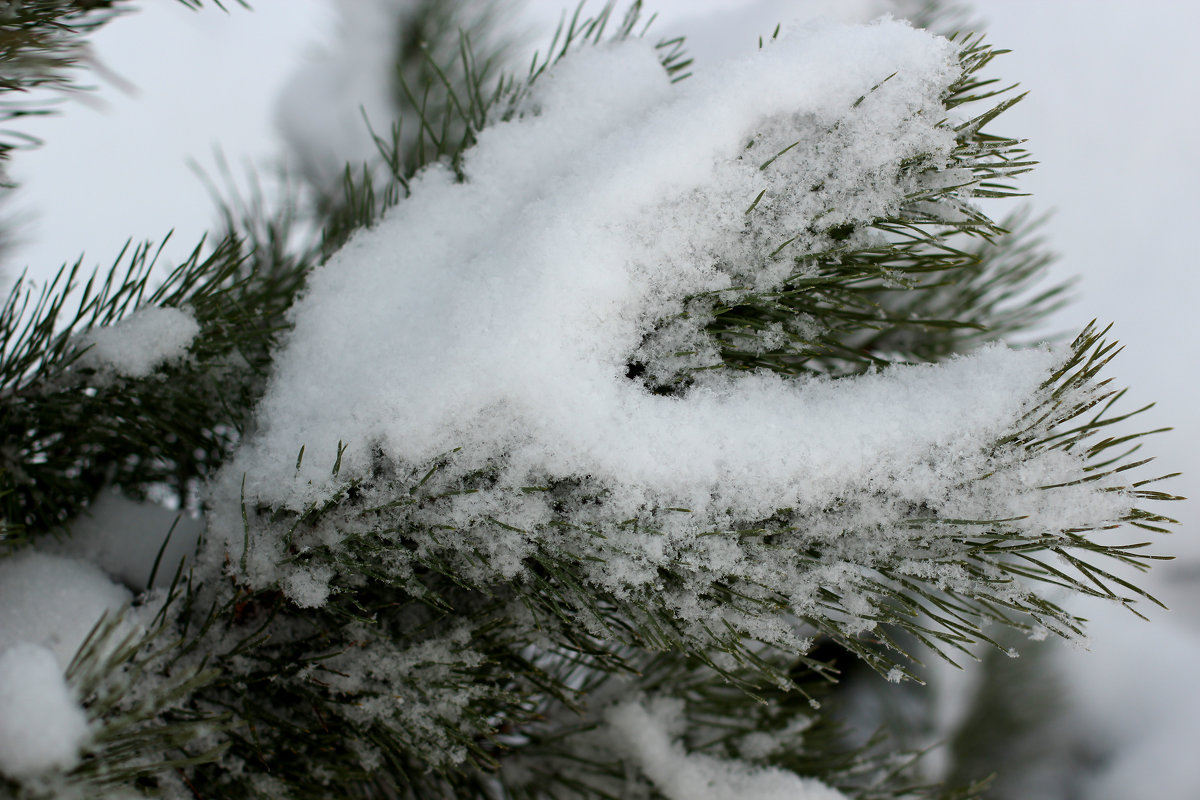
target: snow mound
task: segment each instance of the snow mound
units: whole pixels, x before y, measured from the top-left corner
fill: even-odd
[[[0,653],[21,643],[37,644],[53,653],[61,670],[67,667],[89,633],[105,612],[116,612],[132,598],[128,590],[115,584],[98,568],[83,561],[26,550],[18,555],[0,560]]]
[[[87,715],[74,699],[54,653],[44,647],[33,644],[20,644],[0,652],[0,772],[14,779],[30,778],[55,768],[68,769],[78,763],[79,751],[88,734]]]
[[[204,522],[152,502],[134,501],[115,491],[105,491],[97,497],[89,508],[72,523],[70,538],[52,546],[56,553],[84,560],[97,565],[135,591],[169,586],[181,561],[189,560],[195,550]],[[147,584],[161,550],[161,557],[153,586]]]
[[[455,448],[464,470],[502,458],[513,483],[544,475],[591,476],[609,485],[639,487],[629,499],[693,507],[731,502],[756,514],[799,494],[814,501],[918,459],[933,448],[963,451],[1009,423],[1054,362],[1050,353],[994,350],[937,368],[896,370],[850,382],[786,380],[773,375],[713,374],[685,397],[656,397],[624,374],[648,331],[681,314],[685,297],[746,285],[771,289],[798,268],[789,253],[763,263],[763,238],[801,236],[832,196],[845,220],[868,220],[895,211],[910,187],[874,180],[906,156],[950,151],[954,135],[938,125],[941,93],[958,72],[953,44],[898,23],[802,29],[717,74],[671,86],[650,46],[638,41],[580,51],[565,60],[532,92],[518,118],[489,127],[466,158],[466,183],[435,167],[415,180],[416,201],[404,203],[376,228],[358,236],[314,275],[262,408],[261,432],[232,472],[247,474],[247,496],[300,508],[333,485],[330,466],[344,441],[340,477],[364,473],[376,448],[401,461],[419,464]],[[835,130],[836,158],[815,163],[785,153],[764,170],[759,166],[806,132]],[[699,322],[656,348],[710,351]],[[762,190],[766,221],[744,213]],[[796,191],[820,182],[826,187],[818,201]],[[299,471],[294,468],[301,444],[307,453]]]
[[[347,529],[335,523],[291,536],[255,511],[316,508],[354,482],[356,493],[402,517],[377,526],[382,537],[406,530],[460,552],[463,574],[482,583],[518,578],[537,552],[581,559],[584,583],[623,598],[649,591],[698,637],[713,626],[789,647],[802,646],[787,619],[731,618],[707,593],[722,580],[783,596],[795,615],[820,615],[819,590],[832,586],[847,614],[841,628],[853,636],[877,625],[880,596],[864,572],[877,565],[972,597],[988,579],[953,564],[961,552],[928,519],[1003,519],[1041,536],[1120,517],[1127,499],[1079,478],[1080,456],[996,444],[1019,428],[1063,355],[1048,348],[1016,350],[994,345],[937,365],[899,366],[841,379],[727,369],[699,297],[736,305],[740,296],[804,282],[837,247],[886,245],[870,223],[902,214],[908,198],[971,178],[950,168],[957,138],[945,121],[944,94],[962,73],[954,43],[885,19],[869,26],[817,25],[797,28],[717,72],[672,85],[651,45],[637,40],[584,48],[563,59],[522,98],[512,115],[487,127],[463,158],[462,175],[436,164],[411,181],[412,195],[313,273],[259,410],[258,428],[224,471],[216,509],[248,509],[247,516],[216,510],[206,562],[219,570],[232,563],[252,585],[278,587],[302,607],[321,604],[336,591],[334,570],[308,570],[305,551],[337,546]],[[413,504],[403,475],[426,472],[437,463],[437,503]],[[663,394],[634,377],[638,364],[652,373],[689,375],[685,389]],[[782,537],[770,545],[739,535],[766,522]],[[1025,587],[991,582],[985,589],[1015,603]],[[412,568],[402,547],[389,567],[402,580]],[[688,574],[690,582],[666,589],[659,571]]]

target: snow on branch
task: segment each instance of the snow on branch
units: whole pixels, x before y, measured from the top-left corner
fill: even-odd
[[[752,767],[743,762],[720,759],[706,754],[688,753],[681,744],[672,740],[671,723],[682,711],[682,702],[661,701],[626,702],[609,710],[608,721],[612,735],[650,778],[658,790],[670,800],[724,800],[737,797],[752,798],[756,800],[845,800],[845,795],[818,782],[781,769]]]
[[[511,787],[539,797],[543,780],[577,794],[840,799],[882,774],[870,755],[824,764],[817,684],[838,670],[821,649],[846,649],[894,682],[912,676],[906,651],[918,643],[945,655],[988,639],[991,622],[1037,635],[1078,633],[1078,620],[1045,597],[1046,585],[1128,602],[1145,593],[1099,564],[1143,567],[1149,556],[1115,529],[1161,530],[1169,520],[1138,505],[1172,498],[1131,477],[1130,436],[1105,437],[1119,394],[1098,377],[1116,347],[1092,327],[1067,347],[1009,348],[1001,338],[1046,310],[1057,289],[1014,311],[1007,303],[1043,265],[972,202],[1014,193],[1007,180],[1031,166],[1018,141],[981,130],[1017,99],[975,75],[996,53],[976,36],[954,42],[888,19],[866,26],[811,25],[783,32],[750,57],[688,80],[678,39],[653,45],[635,38],[636,2],[611,40],[603,32],[612,8],[569,28],[523,82],[503,78],[489,96],[462,37],[463,72],[432,84],[442,135],[419,106],[414,161],[396,125],[385,192],[347,180],[349,208],[331,213],[324,264],[230,234],[207,256],[202,246],[152,293],[150,246],[133,248],[127,269],[77,284],[82,265],[66,268],[40,296],[23,287],[0,310],[0,376],[24,456],[19,470],[0,471],[10,531],[72,529],[61,551],[89,556],[97,566],[35,550],[0,563],[0,685],[0,771],[16,782],[62,777],[72,792],[146,782],[172,796],[306,796],[370,786],[389,796],[489,796]],[[201,538],[134,501],[168,484],[182,506],[205,513]],[[28,742],[10,720],[26,713],[28,695],[48,716]],[[72,608],[124,609],[97,622]],[[133,599],[98,569],[144,592]]]
[[[412,196],[314,273],[260,410],[259,430],[226,473],[236,508],[307,515],[353,496],[363,501],[316,526],[280,530],[259,516],[217,518],[214,558],[234,554],[249,586],[280,587],[303,607],[325,602],[339,571],[317,554],[360,548],[364,530],[393,551],[394,579],[404,583],[431,557],[469,586],[534,581],[532,570],[574,577],[553,582],[572,605],[589,606],[588,592],[599,592],[645,623],[639,632],[662,647],[738,649],[746,637],[802,653],[808,644],[784,610],[845,641],[895,621],[924,636],[924,612],[944,625],[937,635],[955,645],[997,611],[977,599],[1025,611],[1061,631],[1060,612],[1033,597],[999,558],[979,558],[966,536],[997,522],[1000,539],[1089,529],[1123,519],[1132,503],[1107,478],[1079,487],[1084,454],[1030,448],[1012,436],[1047,402],[1055,367],[1079,352],[991,347],[935,365],[900,365],[849,379],[723,368],[722,350],[696,297],[723,301],[830,280],[821,267],[851,248],[883,250],[898,243],[892,221],[939,203],[991,224],[966,202],[973,183],[1002,174],[989,147],[963,144],[979,124],[947,120],[966,68],[957,44],[893,21],[862,27],[821,26],[796,30],[722,71],[673,86],[653,48],[634,40],[574,52],[537,81],[508,119],[485,129],[456,172],[436,164],[412,181]],[[688,378],[662,392],[636,378],[638,366],[665,364]],[[601,611],[581,617],[599,637],[608,629]],[[892,608],[895,593],[909,597],[912,613]],[[940,608],[939,591],[967,599]],[[651,634],[664,613],[671,635]]]
[[[511,476],[542,471],[641,485],[660,493],[710,485],[718,472],[744,489],[770,472],[784,483],[812,461],[802,453],[822,438],[821,456],[840,433],[804,407],[806,387],[761,376],[715,377],[684,398],[658,398],[624,377],[631,358],[653,326],[680,313],[688,295],[737,289],[749,280],[764,288],[780,284],[798,271],[792,254],[767,255],[787,240],[798,254],[824,243],[815,219],[867,220],[896,211],[909,188],[883,178],[906,158],[949,156],[955,136],[942,126],[941,94],[958,73],[954,46],[893,22],[870,27],[799,32],[718,75],[671,86],[651,48],[636,41],[578,52],[536,85],[521,116],[488,129],[465,159],[466,183],[435,167],[419,177],[414,196],[376,229],[359,236],[314,276],[262,410],[263,434],[240,462],[252,495],[269,502],[305,503],[332,485],[327,465],[310,454],[336,452],[338,441],[350,442],[342,461],[343,475],[366,468],[376,443],[390,456],[416,464],[458,447],[457,463],[477,467],[503,454]],[[770,158],[807,132],[836,128],[822,160]],[[1026,390],[1039,383],[1051,363],[1044,354],[991,355],[1027,376]],[[764,465],[760,449],[778,425],[792,429],[775,449],[792,452],[780,470]],[[693,320],[670,343],[704,348],[703,320]],[[293,463],[300,443],[310,455],[296,477],[275,467]],[[1019,410],[1019,389],[1006,398],[983,392],[981,400]],[[911,437],[917,451],[953,425]],[[763,188],[779,198],[744,213]],[[811,200],[806,189],[819,183],[832,187]]]
[[[80,366],[109,370],[122,377],[139,378],[148,376],[159,366],[183,359],[201,329],[193,314],[188,308],[145,306],[126,318],[110,326],[90,329],[80,340],[80,346],[86,349],[79,361]]]

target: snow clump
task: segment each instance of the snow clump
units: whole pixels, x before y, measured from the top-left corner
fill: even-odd
[[[656,701],[625,702],[609,710],[607,720],[614,744],[622,751],[668,800],[729,800],[734,797],[761,800],[845,800],[845,795],[811,778],[803,778],[791,772],[771,767],[758,767],[701,753],[689,753],[672,734],[684,707],[681,701],[660,699]]]
[[[79,344],[85,350],[77,363],[81,366],[110,372],[120,377],[143,378],[165,364],[182,360],[201,329],[190,308],[143,306],[128,317],[108,326],[92,329],[80,337]]]
[[[464,470],[503,458],[506,484],[543,476],[587,476],[622,488],[623,505],[736,506],[758,515],[799,496],[819,503],[868,478],[919,459],[934,446],[963,450],[1006,427],[1055,362],[1049,352],[993,350],[939,367],[900,370],[836,384],[758,374],[716,374],[685,397],[659,397],[624,377],[631,357],[657,322],[677,316],[687,295],[728,290],[750,281],[763,290],[779,284],[797,268],[790,256],[764,260],[761,239],[803,231],[822,209],[795,191],[823,181],[845,219],[870,219],[897,210],[907,187],[869,179],[915,153],[949,153],[954,134],[939,126],[941,93],[959,73],[953,44],[900,23],[888,22],[866,27],[821,27],[793,32],[742,63],[672,86],[648,43],[634,41],[575,52],[534,88],[517,119],[492,125],[465,158],[465,183],[436,165],[413,182],[415,201],[403,203],[374,229],[359,235],[314,274],[262,407],[260,430],[229,474],[247,475],[246,496],[299,509],[350,475],[365,474],[377,449],[405,463],[420,464],[454,449]],[[759,165],[801,133],[837,127],[839,151],[814,165],[784,154],[765,172]],[[744,212],[762,189],[773,218],[759,224]],[[337,479],[329,469],[341,442],[346,442]],[[307,451],[299,471],[294,468],[300,445]]]
[[[78,764],[79,752],[88,735],[88,723],[85,711],[78,705],[64,679],[62,669],[52,651],[40,645],[25,643],[0,651],[0,773],[18,780],[31,778],[56,768],[66,770]]]
[[[0,653],[23,643],[35,644],[52,652],[61,671],[65,670],[92,629],[104,614],[118,612],[133,597],[128,590],[114,583],[94,565],[75,559],[51,555],[26,549],[17,555],[0,560]]]

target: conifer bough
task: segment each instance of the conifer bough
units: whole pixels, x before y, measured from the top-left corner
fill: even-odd
[[[994,223],[972,201],[1015,194],[1008,180],[1032,166],[1019,142],[985,130],[1016,98],[981,75],[996,52],[975,36],[948,40],[897,22],[797,28],[772,37],[753,56],[681,82],[686,63],[675,39],[655,46],[639,34],[637,6],[608,34],[609,13],[569,24],[527,78],[484,87],[465,41],[457,70],[431,69],[429,113],[402,118],[386,154],[391,184],[346,183],[363,228],[319,266],[316,249],[290,258],[230,235],[207,259],[198,254],[146,299],[144,273],[131,268],[125,287],[88,288],[63,332],[58,298],[3,312],[8,521],[44,551],[62,520],[21,507],[39,496],[22,476],[60,453],[53,422],[72,410],[60,496],[85,507],[105,482],[134,497],[172,485],[202,497],[204,528],[195,559],[166,564],[159,549],[135,600],[104,618],[64,667],[73,707],[57,683],[44,690],[74,727],[70,747],[32,762],[0,722],[1,793],[16,797],[163,794],[169,797],[457,797],[873,798],[951,795],[914,787],[908,766],[839,744],[817,702],[835,668],[820,653],[840,646],[894,682],[907,679],[920,652],[963,653],[1005,628],[1073,636],[1079,622],[1047,597],[1054,587],[1131,602],[1141,593],[1104,563],[1144,566],[1142,542],[1118,538],[1171,521],[1142,506],[1170,496],[1151,490],[1119,438],[1104,437],[1118,395],[1098,376],[1115,347],[1091,327],[1068,346],[1020,347],[1000,342],[1053,308],[1059,290],[1023,294],[1046,261],[1020,229]],[[178,411],[211,394],[190,419],[163,413],[139,421],[138,438],[201,442],[202,459],[165,443],[146,468],[117,468],[77,410],[103,396],[170,399]],[[49,656],[35,633],[0,641],[0,672],[21,686]],[[0,568],[11,580],[64,559],[25,549]],[[36,593],[0,588],[6,609],[37,617]],[[46,611],[39,631],[61,622]]]

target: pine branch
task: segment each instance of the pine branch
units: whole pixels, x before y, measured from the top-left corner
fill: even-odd
[[[89,59],[86,36],[117,16],[129,10],[128,4],[122,0],[25,0],[8,4],[0,20],[0,94],[17,93],[19,99],[6,99],[0,106],[0,123],[8,123],[30,117],[54,113],[54,96],[44,92],[31,96],[31,92],[48,89],[60,91],[80,89],[76,74]],[[15,149],[39,145],[37,138],[6,129],[0,136],[0,168]],[[0,186],[10,189],[12,185],[0,171]]]
[[[913,499],[883,481],[850,486],[821,503],[798,501],[763,518],[645,505],[617,518],[610,488],[593,475],[531,475],[525,486],[503,481],[506,454],[466,466],[457,451],[413,464],[377,448],[367,469],[341,475],[344,449],[295,459],[328,458],[335,488],[298,510],[241,496],[241,508],[212,508],[208,548],[191,573],[180,572],[152,622],[130,634],[116,619],[102,622],[69,671],[98,734],[69,781],[88,789],[122,785],[203,797],[546,797],[654,795],[654,782],[612,736],[612,714],[624,704],[661,701],[679,712],[681,753],[814,777],[852,797],[940,796],[873,743],[850,744],[812,708],[846,664],[826,657],[836,647],[892,680],[914,677],[919,654],[970,655],[978,642],[1004,647],[990,627],[1072,635],[1081,622],[1044,595],[1054,586],[1130,604],[1148,597],[1104,562],[1139,568],[1159,557],[1108,532],[1122,525],[1157,531],[1172,520],[1150,509],[1174,496],[1151,489],[1127,436],[1105,436],[1124,418],[1101,372],[1117,347],[1089,327],[1061,355],[1059,368],[1027,397],[1019,420],[966,454],[943,498]],[[6,434],[0,488],[8,543],[60,529],[108,484],[134,495],[168,483],[185,505],[247,437],[288,310],[314,264],[405,197],[417,171],[437,161],[463,180],[463,155],[486,125],[530,113],[530,85],[580,48],[641,35],[637,4],[616,24],[611,3],[589,21],[576,12],[524,80],[496,77],[461,36],[453,67],[426,51],[417,62],[425,84],[397,83],[408,113],[380,142],[389,175],[347,173],[344,204],[330,210],[321,245],[293,250],[288,220],[229,203],[225,236],[209,251],[201,245],[157,287],[151,246],[132,247],[103,279],[69,266],[40,295],[20,285],[0,312],[0,414]],[[766,184],[744,213],[752,262],[723,268],[787,267],[782,284],[692,296],[679,318],[661,320],[630,359],[627,376],[662,394],[684,396],[709,370],[732,369],[856,378],[877,364],[939,360],[1025,328],[1054,308],[1062,287],[1026,296],[1048,259],[1019,218],[1006,230],[969,205],[970,198],[1014,196],[1009,179],[1032,166],[1019,141],[983,130],[1016,100],[979,73],[998,52],[971,36],[960,41],[960,76],[943,98],[950,155],[927,153],[883,165],[866,177],[905,187],[899,207],[869,215],[846,212],[861,186],[787,185],[821,207],[801,231],[784,225],[788,169],[837,144],[838,128],[795,119],[796,130],[762,130],[746,149]],[[88,332],[126,321],[148,306],[189,310],[201,328],[185,357],[142,377],[114,374],[88,362]],[[673,324],[720,344],[713,364],[668,346]],[[673,80],[688,66],[677,39],[659,44],[660,63]],[[882,77],[845,112],[866,115],[892,77]],[[1114,514],[1069,515],[1080,499],[1113,499]],[[1032,464],[1051,477],[1030,485],[1021,469]],[[647,558],[646,541],[662,543],[663,559]],[[672,539],[681,519],[700,533]]]
[[[487,473],[442,480],[438,463],[401,473],[382,459],[371,482],[351,482],[327,502],[287,522],[290,574],[327,574],[332,595],[325,612],[346,620],[345,634],[326,621],[319,639],[299,639],[263,672],[274,676],[323,658],[308,642],[336,648],[365,646],[359,623],[379,631],[370,641],[388,652],[413,646],[413,631],[435,631],[454,620],[477,620],[463,640],[489,664],[505,665],[497,674],[485,669],[459,685],[509,698],[500,707],[476,696],[471,706],[487,710],[455,723],[479,725],[453,745],[466,747],[474,764],[486,768],[514,747],[504,730],[533,738],[548,697],[571,709],[594,692],[564,672],[545,674],[528,661],[512,661],[532,640],[552,663],[631,683],[642,693],[657,689],[640,654],[689,659],[719,683],[765,700],[781,691],[804,701],[809,690],[794,677],[798,668],[814,679],[829,669],[807,654],[811,639],[764,648],[750,632],[774,616],[799,616],[818,638],[838,644],[883,674],[910,674],[902,660],[913,658],[910,641],[937,652],[971,653],[975,642],[993,642],[983,629],[992,622],[1034,633],[1040,627],[1066,636],[1079,630],[1079,621],[1038,594],[1036,586],[1052,585],[1132,603],[1134,587],[1092,565],[1096,556],[1136,565],[1156,557],[1139,552],[1139,544],[1107,543],[1085,531],[1030,528],[1027,520],[948,519],[912,511],[900,545],[869,531],[850,531],[841,543],[821,533],[821,527],[839,526],[837,515],[801,518],[787,511],[739,531],[713,532],[744,549],[743,564],[776,564],[790,551],[793,567],[772,582],[755,571],[742,576],[706,574],[703,560],[680,553],[678,571],[660,569],[655,586],[627,586],[620,596],[590,576],[593,566],[622,556],[613,531],[561,519],[551,532],[523,531],[492,516],[447,526],[454,497],[496,491]],[[1021,453],[1083,446],[1107,427],[1104,415],[1087,416],[1104,397],[1095,390],[1095,374],[1112,348],[1095,331],[1080,336],[1066,362],[1046,384],[1020,431],[995,443],[997,465],[1006,461],[1005,451]],[[534,549],[517,580],[499,578],[486,548],[506,536],[555,544]],[[312,622],[314,611],[298,612],[276,596],[272,601],[273,624],[287,631]],[[251,543],[290,515],[264,507],[250,511]],[[675,602],[693,597],[725,624],[698,624],[681,618]],[[525,489],[559,494],[567,507],[570,495],[603,494],[599,487],[560,483]],[[431,753],[413,739],[388,738],[393,763],[402,764],[414,748]],[[448,770],[437,779],[466,794],[473,775]],[[815,577],[837,563],[855,563],[857,578],[838,570],[836,584]],[[632,523],[650,533],[658,516],[679,511],[659,509]],[[865,537],[876,543],[868,560],[851,545]],[[315,702],[281,698],[272,707],[300,708]],[[964,476],[964,489],[993,480],[992,475]],[[1104,466],[1104,478],[1117,477],[1128,461]],[[432,796],[440,795],[405,768],[402,773]],[[1077,574],[1053,566],[1047,559],[1067,558]],[[1102,440],[1086,450],[1101,459],[1107,446]],[[385,682],[374,692],[412,691]],[[603,775],[617,766],[600,763],[588,767]],[[290,725],[289,742],[310,723]],[[1148,513],[1134,508],[1123,519],[1138,520]],[[855,619],[870,621],[870,632],[861,633]],[[337,529],[339,545],[321,545]],[[564,789],[582,773],[567,771]],[[1060,492],[1067,487],[1047,486],[1037,491]],[[770,652],[786,654],[786,668]],[[405,621],[387,634],[392,618]],[[337,716],[335,704],[321,718]]]
[[[373,779],[420,796],[477,796],[486,791],[488,770],[521,772],[525,750],[545,765],[546,748],[571,767],[542,772],[530,796],[612,793],[605,782],[626,773],[619,757],[589,756],[595,722],[573,721],[584,755],[550,742],[546,715],[601,702],[605,681],[622,681],[635,693],[654,693],[653,659],[690,664],[706,676],[687,702],[704,710],[703,693],[735,687],[775,709],[807,700],[807,679],[830,674],[829,666],[808,654],[816,641],[833,642],[889,678],[911,675],[914,646],[944,655],[970,654],[992,623],[1027,631],[1078,632],[1080,622],[1038,592],[1051,585],[1132,602],[1135,588],[1093,564],[1097,556],[1135,565],[1150,559],[1136,543],[1108,543],[1097,533],[1112,524],[1163,521],[1139,503],[1171,498],[1123,481],[1139,463],[1107,455],[1117,440],[1090,443],[1110,425],[1099,371],[1114,349],[1091,329],[1074,342],[1060,369],[1041,386],[1016,430],[988,444],[988,472],[963,474],[956,493],[983,497],[1017,466],[1057,450],[1080,455],[1077,474],[1130,501],[1123,516],[1084,527],[1048,528],[1035,517],[954,517],[923,504],[897,502],[883,528],[874,512],[858,512],[872,497],[849,495],[821,508],[787,508],[766,519],[748,519],[681,547],[669,564],[623,583],[607,577],[607,564],[637,559],[623,537],[662,535],[681,508],[648,508],[626,522],[589,521],[571,510],[604,506],[607,488],[585,477],[555,478],[513,489],[498,482],[499,464],[463,471],[451,452],[431,463],[403,464],[378,451],[373,466],[302,511],[244,505],[245,550],[226,554],[232,565],[270,561],[282,541],[282,574],[270,588],[242,586],[223,605],[236,646],[225,636],[202,649],[237,667],[237,680],[197,692],[196,704],[235,715],[230,758],[274,765],[281,785],[301,784],[319,762],[326,780],[367,787]],[[1021,241],[993,256],[1005,230],[963,204],[970,193],[1011,194],[1000,182],[1030,166],[1017,141],[984,133],[985,124],[1012,104],[1002,100],[953,129],[959,142],[948,164],[913,158],[898,167],[913,189],[899,213],[863,223],[828,218],[804,236],[817,247],[791,256],[798,269],[782,291],[723,297],[709,334],[731,337],[723,322],[792,319],[807,313],[828,327],[823,349],[753,363],[791,375],[819,357],[844,366],[820,371],[855,372],[881,358],[914,313],[921,329],[951,331],[911,346],[912,360],[937,359],[1037,318],[1058,296],[1055,288],[1013,317],[1004,304],[1043,268],[1045,256]],[[962,49],[963,76],[946,97],[948,111],[974,97],[993,98],[973,76],[995,53],[969,38]],[[533,528],[494,512],[471,511],[479,497],[494,498],[493,508],[519,509],[523,501],[549,502],[554,518]],[[405,697],[427,719],[431,708],[456,709],[427,730],[401,710],[373,705],[386,697]],[[820,776],[858,797],[895,796],[897,780],[861,784],[823,772]],[[228,796],[253,796],[223,770],[202,768],[192,776]],[[1075,481],[1025,489],[1023,501],[1053,506],[1081,484]],[[804,154],[801,140],[763,162],[773,170]],[[879,351],[860,354],[843,339],[865,329]],[[590,27],[566,27],[567,42],[592,40],[604,18]],[[740,552],[724,566],[706,554],[709,543]],[[762,194],[749,211],[771,221],[773,199]],[[772,256],[800,245],[776,231]],[[445,145],[427,118],[421,125],[434,150]],[[692,741],[694,746],[729,749],[730,738]],[[296,603],[315,576],[320,597]],[[373,776],[362,764],[386,764],[388,778]],[[802,753],[791,751],[790,769],[805,770]],[[528,783],[516,779],[508,789],[518,795]],[[433,773],[416,773],[417,763],[433,763]],[[891,302],[905,311],[878,315]]]
[[[0,485],[7,538],[56,532],[86,506],[101,488],[115,484],[136,498],[153,486],[168,487],[183,505],[193,502],[198,485],[220,465],[243,435],[264,382],[276,336],[285,328],[284,315],[302,284],[307,264],[268,246],[250,250],[242,240],[230,235],[208,252],[200,245],[156,287],[151,282],[159,249],[147,244],[128,246],[109,270],[85,277],[81,261],[63,269],[41,291],[19,280],[0,312],[0,416],[5,442]],[[88,331],[117,324],[146,306],[189,309],[202,329],[182,363],[165,365],[145,378],[116,376],[86,361]]]
[[[993,102],[986,110],[964,123],[943,125],[954,130],[958,144],[947,163],[934,165],[927,156],[908,159],[891,178],[911,187],[899,214],[862,223],[838,220],[836,210],[851,198],[825,196],[824,181],[808,188],[823,209],[807,231],[779,234],[772,197],[765,188],[746,211],[748,227],[764,229],[763,256],[767,261],[790,259],[795,271],[780,287],[765,291],[744,287],[686,299],[684,312],[675,320],[660,320],[629,365],[629,374],[660,395],[685,392],[698,373],[716,369],[767,370],[789,375],[809,373],[845,375],[896,362],[936,361],[1027,329],[1057,309],[1065,284],[1027,296],[1051,259],[1029,223],[1019,216],[997,225],[968,204],[969,198],[1015,196],[1005,181],[1028,170],[1033,164],[1017,140],[986,133],[985,125],[1021,98],[1017,96],[994,102],[1014,87],[995,89],[977,77],[998,53],[976,36],[963,38],[959,55],[962,73],[943,99],[948,114],[975,102]],[[793,142],[763,162],[762,170],[786,168],[786,161],[810,162],[840,147],[836,126]],[[706,331],[720,344],[720,362],[705,362],[664,350],[657,340],[675,341],[677,329],[707,319]],[[790,256],[802,241],[810,250]],[[756,142],[751,140],[746,152],[755,153]]]

